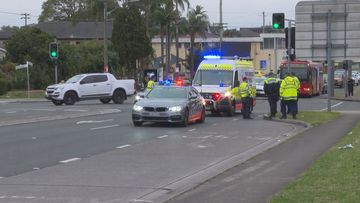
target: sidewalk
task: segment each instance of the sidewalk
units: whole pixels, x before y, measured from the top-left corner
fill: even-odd
[[[253,159],[231,169],[210,181],[203,184],[195,189],[181,195],[168,202],[169,203],[196,203],[200,202],[213,203],[225,202],[230,203],[249,203],[268,202],[274,194],[281,191],[287,184],[293,181],[316,160],[354,127],[360,119],[360,114],[356,115],[344,115],[340,118],[336,120],[323,125],[312,128],[283,143],[276,147],[269,150]]]

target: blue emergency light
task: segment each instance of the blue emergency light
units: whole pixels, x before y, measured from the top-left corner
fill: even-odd
[[[204,59],[221,59],[221,56],[217,55],[208,55],[204,56]]]
[[[171,86],[172,82],[172,81],[168,79],[164,81],[164,85],[167,86]]]

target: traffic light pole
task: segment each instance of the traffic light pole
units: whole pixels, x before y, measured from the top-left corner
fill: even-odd
[[[290,64],[291,58],[290,60],[291,56],[290,58],[291,54],[291,30],[293,21],[295,24],[295,20],[285,19],[285,21],[288,21],[288,32],[287,30],[288,38],[287,54],[288,55],[287,58],[287,71],[290,75]]]

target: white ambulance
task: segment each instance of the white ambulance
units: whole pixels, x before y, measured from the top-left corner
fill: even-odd
[[[241,84],[243,78],[246,76],[249,80],[249,83],[252,84],[252,80],[254,77],[254,69],[252,61],[247,59],[241,59],[237,57],[229,57],[209,56],[205,56],[203,61],[199,65],[192,83],[192,86],[196,88],[201,94],[204,98],[206,103],[206,110],[216,114],[223,112],[229,116],[233,116],[236,111],[241,111],[242,108],[241,101],[236,101],[231,95],[229,91],[234,85],[234,81],[239,80]],[[256,101],[254,98],[253,105],[255,105]]]

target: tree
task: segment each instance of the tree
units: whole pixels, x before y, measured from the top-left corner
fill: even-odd
[[[103,19],[103,2],[99,0],[46,0],[42,5],[42,12],[39,18],[39,22],[60,21],[71,21],[75,22],[82,21],[98,21],[99,19]],[[107,0],[109,10],[110,9],[118,8],[118,4],[116,0]]]
[[[186,3],[186,8],[189,8],[190,4],[188,0],[174,0],[175,4],[176,12],[178,16],[177,17],[175,20],[175,35],[176,53],[176,66],[179,67],[179,19],[181,15],[179,11],[179,7],[183,12],[185,9],[185,5]]]
[[[187,15],[188,21],[188,29],[190,36],[190,55],[191,61],[190,65],[191,77],[195,76],[194,75],[194,53],[195,39],[196,35],[204,35],[208,28],[209,22],[208,17],[205,10],[204,10],[202,6],[197,5],[195,8],[190,10]]]
[[[149,38],[147,37],[146,32],[144,20],[141,15],[140,11],[131,5],[130,7],[124,7],[117,10],[116,16],[113,27],[112,42],[114,49],[117,53],[119,57],[119,64],[126,68],[127,72],[135,76],[136,78],[136,61],[146,57],[150,55],[152,51],[151,43]]]

